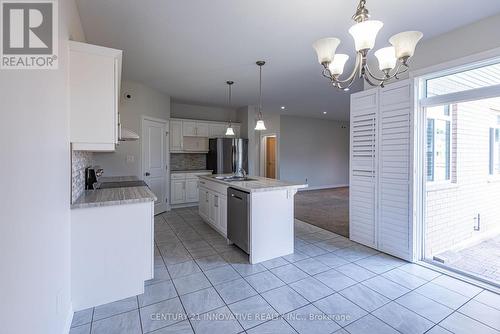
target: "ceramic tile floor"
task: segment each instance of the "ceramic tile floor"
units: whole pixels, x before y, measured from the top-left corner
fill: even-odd
[[[352,242],[343,237],[299,221],[295,223],[295,254],[254,265],[248,264],[248,257],[234,246],[228,245],[225,240],[198,217],[196,208],[185,208],[155,216],[155,279],[146,282],[144,294],[75,313],[70,334],[215,333],[335,333],[339,334],[386,333],[500,333],[500,295],[482,289],[417,265],[408,263]]]

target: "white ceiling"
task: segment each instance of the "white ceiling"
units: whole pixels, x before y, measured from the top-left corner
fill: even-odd
[[[280,112],[279,106],[286,105],[288,114],[348,120],[349,93],[335,91],[321,75],[321,68],[310,45],[317,39],[328,36],[336,36],[343,40],[338,50],[352,55],[354,44],[347,30],[352,24],[351,17],[357,5],[357,0],[143,0],[77,0],[87,42],[124,50],[123,78],[140,81],[170,95],[176,101],[227,106],[226,80],[234,80],[233,93],[233,106],[258,104],[258,68],[254,61],[262,59],[268,61],[263,70],[264,112]],[[429,38],[494,14],[500,11],[500,0],[417,0],[367,0],[367,6],[374,19],[382,20],[385,25],[379,34],[376,48],[387,46],[390,35],[405,30],[421,30]],[[357,90],[363,85],[359,81]]]

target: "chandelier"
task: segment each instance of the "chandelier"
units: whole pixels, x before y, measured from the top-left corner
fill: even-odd
[[[409,69],[408,61],[414,54],[417,43],[422,38],[423,34],[418,31],[408,31],[399,33],[391,37],[389,41],[392,46],[387,47],[377,50],[374,54],[378,61],[380,71],[383,72],[379,75],[375,74],[369,67],[367,63],[367,57],[370,50],[374,47],[377,34],[384,24],[381,21],[371,20],[369,13],[365,6],[367,0],[360,0],[359,4],[355,13],[352,18],[356,23],[348,30],[355,42],[356,56],[354,71],[347,77],[343,79],[340,78],[344,71],[344,67],[349,57],[347,54],[335,54],[336,50],[340,43],[339,38],[324,38],[314,42],[313,47],[316,51],[319,63],[324,67],[322,75],[330,80],[333,86],[341,90],[348,90],[357,78],[364,78],[370,85],[383,87],[385,83],[394,78],[399,79],[398,76]]]

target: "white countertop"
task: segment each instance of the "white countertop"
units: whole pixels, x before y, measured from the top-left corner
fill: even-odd
[[[223,184],[249,193],[254,192],[273,191],[277,190],[300,189],[309,187],[307,184],[303,184],[290,182],[274,179],[267,178],[258,176],[249,176],[247,177],[254,180],[250,181],[226,181],[215,178],[218,176],[232,176],[227,174],[216,174],[218,175],[199,176],[199,178]]]
[[[114,205],[118,205],[135,203],[156,201],[157,199],[154,193],[146,186],[138,186],[136,187],[127,187],[91,190],[85,190],[79,198],[75,202],[71,204],[71,209],[75,209],[95,207]],[[99,178],[99,183],[110,182],[135,181],[140,180],[134,176],[121,176],[119,177],[103,177]]]
[[[210,174],[214,171],[210,170],[173,170],[172,169],[171,174],[180,173],[208,173]]]

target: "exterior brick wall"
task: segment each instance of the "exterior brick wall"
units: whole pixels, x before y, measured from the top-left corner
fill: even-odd
[[[471,243],[475,243],[500,232],[500,174],[493,178],[489,174],[489,149],[490,145],[489,132],[490,127],[499,127],[498,121],[500,112],[490,109],[490,104],[487,100],[462,103],[455,106],[452,116],[452,122],[451,183],[439,185],[427,184],[426,238],[425,249],[427,257],[451,249],[459,249]],[[481,218],[481,231],[474,231],[475,219],[479,213]]]

